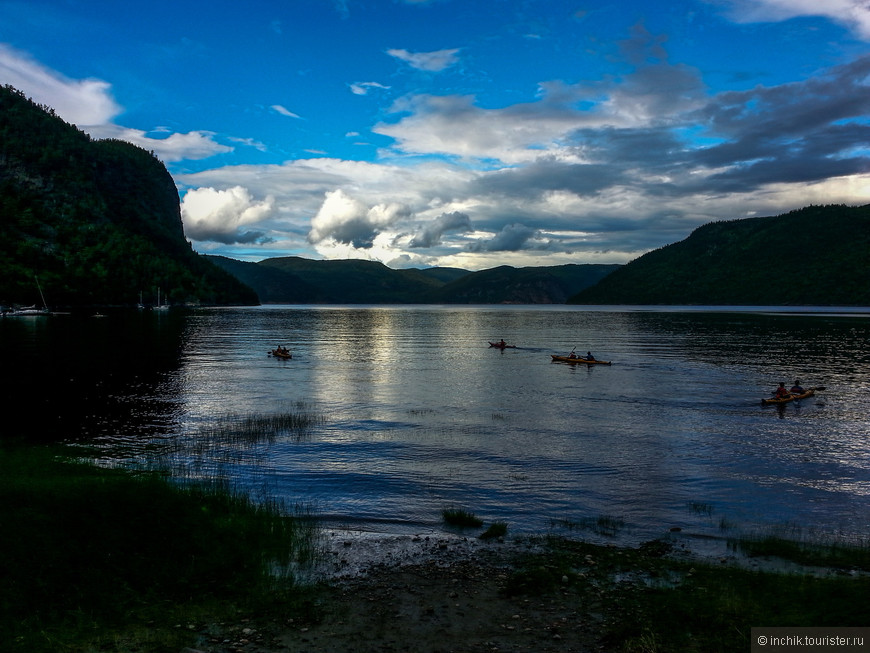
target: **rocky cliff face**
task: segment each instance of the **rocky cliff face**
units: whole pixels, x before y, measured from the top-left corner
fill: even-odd
[[[49,302],[66,306],[134,304],[140,292],[152,297],[160,286],[171,302],[222,303],[257,303],[255,293],[193,251],[184,236],[178,193],[170,174],[154,154],[119,140],[97,141],[58,118],[50,108],[37,105],[9,86],[0,88],[0,304],[36,303],[34,277],[38,275]]]

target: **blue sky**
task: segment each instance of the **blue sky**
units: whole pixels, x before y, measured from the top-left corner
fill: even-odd
[[[123,138],[155,152],[177,180],[186,235],[197,251],[252,261],[274,256],[372,259],[396,268],[441,265],[470,269],[574,263],[625,263],[652,249],[683,239],[696,227],[711,221],[777,214],[812,204],[870,204],[870,6],[856,0],[627,0],[296,0],[247,2],[164,0],[0,0],[0,83],[10,84],[96,138]]]

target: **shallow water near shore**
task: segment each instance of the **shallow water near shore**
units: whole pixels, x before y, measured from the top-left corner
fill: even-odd
[[[7,397],[14,410],[37,417],[54,439],[96,446],[100,464],[167,464],[187,479],[220,474],[241,488],[310,509],[329,527],[398,537],[444,532],[441,510],[460,506],[488,522],[505,521],[512,535],[552,532],[627,545],[676,532],[699,543],[749,531],[866,542],[870,510],[870,421],[867,416],[870,314],[849,309],[645,309],[612,307],[324,306],[265,307],[109,314],[101,319],[77,316],[5,318],[0,323],[2,353],[9,368],[20,371]],[[261,437],[220,440],[204,436],[229,416],[268,416],[288,413],[310,415],[311,425]],[[798,376],[805,386],[826,386],[812,398],[781,407],[760,407],[779,381],[790,383]],[[609,367],[553,363],[550,355],[575,351],[613,362]],[[273,359],[266,353],[279,344],[293,350],[292,360]],[[487,344],[502,338],[517,348],[497,350]]]

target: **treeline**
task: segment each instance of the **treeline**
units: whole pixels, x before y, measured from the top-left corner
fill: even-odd
[[[256,293],[194,251],[184,237],[177,190],[170,174],[154,154],[119,140],[95,140],[9,86],[0,88],[0,304],[40,304],[36,278],[50,306],[125,305],[138,303],[140,292],[150,301],[160,287],[170,303],[257,304]]]
[[[778,216],[710,223],[697,229],[685,240],[648,253],[615,271],[597,284],[572,297],[568,303],[588,304],[828,305],[870,306],[870,205],[859,207],[830,205],[808,207]]]
[[[266,259],[258,263],[247,263],[223,257],[212,257],[214,262],[254,289],[263,303],[384,303],[517,304],[562,304],[572,294],[597,282],[619,266],[615,265],[569,265],[520,268],[504,266],[476,272],[455,268],[404,269],[394,270],[378,262],[358,260],[317,261],[298,257],[279,257]]]

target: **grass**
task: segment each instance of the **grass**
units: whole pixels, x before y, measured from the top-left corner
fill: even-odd
[[[189,635],[173,626],[194,619],[201,614],[228,614],[273,601],[301,601],[295,585],[293,570],[315,558],[317,533],[310,520],[275,503],[255,503],[221,485],[174,484],[158,473],[103,469],[70,460],[67,452],[60,449],[0,446],[0,574],[5,586],[0,598],[0,641],[9,643],[9,651],[88,651],[110,646],[131,636],[157,650],[190,645]]]
[[[870,543],[847,545],[836,542],[820,542],[793,540],[774,535],[758,537],[731,538],[727,544],[731,549],[752,557],[777,557],[800,565],[826,567],[845,569],[853,569],[870,572]]]
[[[309,438],[314,428],[326,421],[324,416],[310,411],[301,401],[296,411],[283,411],[273,414],[243,413],[226,413],[171,439],[156,456],[152,456],[142,464],[148,469],[156,469],[169,474],[175,479],[224,478],[233,466],[246,462],[258,462],[268,455],[267,445],[288,441],[301,442]]]
[[[448,525],[460,528],[477,528],[483,525],[483,521],[472,513],[460,508],[447,508],[442,511],[442,515],[444,522]]]
[[[478,538],[485,540],[505,537],[507,533],[507,524],[504,522],[493,522]]]
[[[825,577],[755,571],[740,568],[673,559],[666,556],[668,545],[664,542],[650,543],[635,549],[622,549],[553,538],[546,554],[529,555],[511,575],[506,590],[511,595],[558,595],[575,602],[579,613],[597,616],[596,628],[601,631],[603,649],[610,651],[664,653],[726,653],[750,650],[750,627],[765,625],[788,626],[865,626],[870,618],[870,608],[866,600],[870,587],[870,578],[836,575]],[[863,552],[857,550],[858,559],[863,558]]]
[[[307,516],[270,501],[255,502],[221,484],[174,483],[161,473],[99,468],[71,460],[66,449],[0,446],[0,608],[0,648],[11,653],[82,653],[103,650],[146,652],[198,648],[196,637],[212,624],[237,623],[243,615],[278,615],[314,621],[324,608],[293,574],[317,557],[317,531]],[[764,572],[670,558],[668,541],[655,541],[630,550],[550,537],[545,554],[528,554],[516,564],[504,590],[509,594],[548,596],[571,603],[600,632],[602,649],[616,652],[709,653],[749,650],[751,626],[865,626],[870,620],[870,575],[842,573],[824,577]],[[749,555],[782,557],[804,564],[870,571],[870,546],[805,542],[778,537],[734,538],[731,547]],[[467,509],[444,509],[444,521],[452,526],[479,528],[484,523]],[[621,519],[605,516],[575,526],[610,531],[622,527]],[[502,537],[508,529],[505,523],[495,521],[482,536]]]
[[[214,422],[195,430],[192,434],[192,438],[182,438],[178,440],[177,446],[181,452],[186,454],[197,453],[202,454],[218,448],[230,447],[236,449],[252,446],[263,443],[271,444],[281,438],[302,440],[308,436],[313,428],[326,420],[323,416],[302,410],[297,412],[286,411],[273,414],[259,414],[255,413],[241,414],[228,413],[217,417]]]

